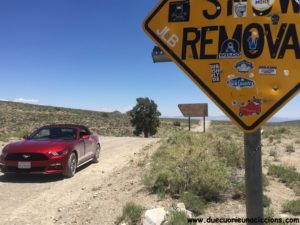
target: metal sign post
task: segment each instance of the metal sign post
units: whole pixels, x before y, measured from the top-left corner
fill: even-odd
[[[249,134],[244,134],[245,159],[245,173],[246,195],[246,204],[247,218],[252,219],[256,219],[263,218],[263,196],[262,173],[262,168],[261,145],[261,131],[259,128],[256,132]],[[257,223],[253,222],[247,224],[257,224],[261,225],[264,223]]]

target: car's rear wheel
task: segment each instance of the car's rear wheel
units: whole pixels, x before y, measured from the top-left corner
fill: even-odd
[[[73,152],[70,156],[68,160],[68,163],[66,168],[63,173],[63,174],[65,178],[69,178],[73,177],[76,171],[77,165],[77,158],[75,153]]]
[[[96,151],[95,149],[95,154],[92,161],[94,163],[98,163],[99,161],[100,155],[100,151],[101,149],[100,144],[97,144]]]

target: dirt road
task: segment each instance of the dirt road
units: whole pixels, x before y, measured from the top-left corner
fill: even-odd
[[[67,208],[71,208],[76,205],[81,204],[86,198],[87,193],[103,183],[115,170],[119,170],[127,164],[134,154],[138,152],[146,146],[153,143],[157,142],[158,139],[128,138],[102,137],[101,159],[99,164],[90,164],[80,169],[72,179],[63,179],[58,176],[19,176],[12,178],[5,178],[1,172],[0,174],[0,220],[2,225],[38,224],[42,225],[47,224],[61,224],[57,216]]]

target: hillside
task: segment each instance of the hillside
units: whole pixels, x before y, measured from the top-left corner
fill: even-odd
[[[81,124],[89,126],[94,131],[105,136],[132,136],[132,128],[130,125],[129,117],[125,114],[116,111],[110,113],[75,109],[71,109],[59,107],[45,106],[11,102],[0,101],[0,139],[4,139],[8,137],[22,137],[25,131],[30,132],[36,128],[44,125],[56,123],[64,123]]]

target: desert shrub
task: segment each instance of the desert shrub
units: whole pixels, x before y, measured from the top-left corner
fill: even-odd
[[[226,160],[219,156],[215,149],[216,149],[216,143],[213,137],[208,139],[205,135],[185,132],[175,134],[163,141],[160,147],[152,156],[150,168],[145,175],[145,184],[155,192],[162,194],[169,194],[173,196],[179,196],[184,192],[190,192],[208,201],[214,200],[218,200],[222,194],[227,190],[230,184],[230,169],[226,164]]]
[[[109,118],[109,114],[104,112],[105,113],[103,113],[100,115],[104,118]]]
[[[294,146],[292,145],[287,145],[286,148],[286,152],[291,153],[295,152]]]
[[[172,210],[174,211],[171,211],[168,217],[167,222],[168,220],[167,225],[189,225],[192,223],[188,223],[188,220],[186,214],[184,212],[178,211]]]
[[[265,187],[269,186],[270,183],[268,177],[264,174],[262,174],[263,187],[265,188]]]
[[[283,205],[283,212],[285,213],[287,213],[285,212],[290,213],[294,215],[300,215],[300,199],[296,200],[293,200],[288,202]]]
[[[272,143],[274,141],[274,137],[275,136],[271,135],[267,138],[269,139],[269,143]]]
[[[274,140],[278,140],[275,142],[280,143],[281,143],[281,139],[283,135],[287,135],[291,133],[289,129],[286,127],[280,126],[282,127],[266,126],[264,131],[263,136],[264,138],[268,138],[270,143],[273,143]]]
[[[277,151],[275,149],[271,149],[270,152],[270,154],[269,155],[275,158],[279,157],[278,156]]]
[[[271,200],[268,196],[264,195],[263,196],[263,206],[266,208],[270,207],[271,204]]]
[[[232,198],[235,199],[245,199],[246,195],[245,183],[244,182],[240,182],[236,184],[233,187],[233,194]]]
[[[300,192],[300,173],[297,172],[295,168],[291,167],[280,166],[276,165],[270,165],[269,167],[268,174],[272,176],[276,177],[280,180],[279,181],[284,183],[289,187],[293,189],[299,196]]]
[[[188,192],[184,193],[183,193],[181,197],[182,202],[185,204],[186,208],[192,212],[197,215],[204,213],[204,211],[206,207],[206,202],[198,196],[192,193]]]
[[[116,223],[117,224],[121,224],[119,223],[124,222],[131,225],[135,225],[138,224],[141,219],[142,214],[144,209],[139,205],[136,204],[132,202],[127,202],[123,208],[122,216],[118,217]]]
[[[277,177],[282,182],[288,184],[294,183],[300,180],[300,174],[294,169],[296,168],[291,167],[287,167],[279,165],[270,165],[268,173],[269,175]]]
[[[173,124],[175,126],[180,127],[181,125],[180,121],[174,121]]]
[[[228,139],[221,137],[218,138],[213,136],[214,142],[212,143],[219,157],[223,158],[228,166],[232,167],[243,168],[244,166],[244,153],[243,146],[240,144],[234,139]]]

